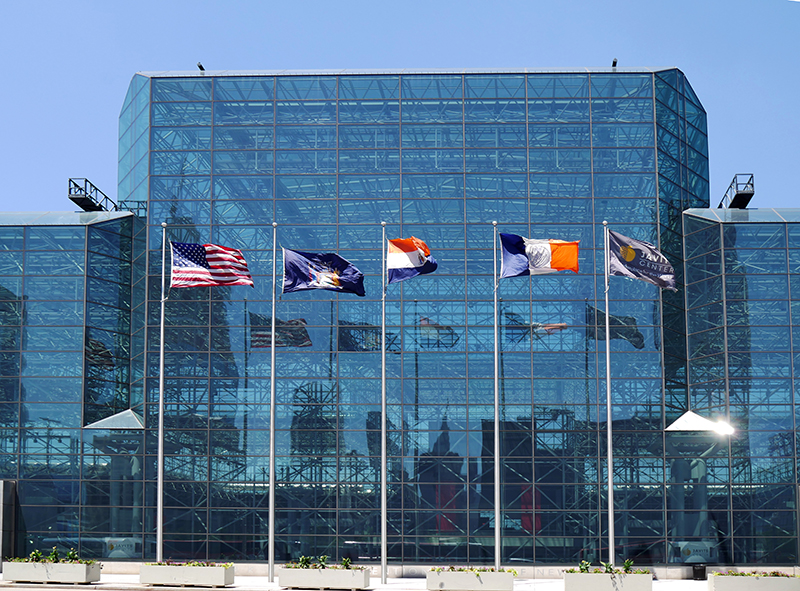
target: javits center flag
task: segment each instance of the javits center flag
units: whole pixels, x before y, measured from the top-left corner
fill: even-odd
[[[388,280],[389,284],[397,282],[423,274],[431,273],[437,269],[438,264],[432,256],[428,247],[423,241],[413,237],[406,239],[389,240],[387,258]]]
[[[502,252],[502,264],[500,277],[505,278],[528,275],[548,274],[563,270],[570,270],[577,273],[579,269],[578,262],[579,242],[568,242],[560,240],[531,239],[512,234],[500,233]]]
[[[306,327],[308,323],[303,319],[282,320],[276,317],[275,337],[276,347],[308,347],[313,345]],[[271,318],[250,311],[250,326],[251,348],[269,348],[271,344]]]
[[[245,260],[240,250],[212,244],[199,244],[171,242],[172,261],[171,288],[180,288],[202,286],[254,285]]]
[[[629,238],[609,230],[609,274],[637,279],[650,283],[659,287],[676,291],[674,269],[665,256],[652,245],[645,242]]]
[[[284,259],[284,278],[283,293],[315,289],[322,289],[340,292],[352,293],[362,297],[365,297],[364,282],[364,276],[355,266],[335,253],[312,253],[283,249]]]

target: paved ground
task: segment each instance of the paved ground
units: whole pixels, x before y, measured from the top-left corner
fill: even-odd
[[[51,590],[56,589],[116,591],[133,591],[147,589],[155,589],[159,591],[167,591],[174,589],[185,591],[185,588],[153,587],[139,584],[139,575],[103,574],[99,583],[90,585],[17,584],[4,581],[0,582],[0,589],[40,589]],[[425,589],[425,578],[389,578],[386,585],[381,584],[380,578],[372,578],[370,590],[379,591],[421,591]],[[236,576],[234,584],[226,589],[238,591],[276,591],[282,588],[277,583],[270,583],[268,577],[254,576]],[[564,587],[563,580],[557,579],[515,579],[514,591],[563,591]],[[677,580],[654,580],[653,591],[706,591],[707,581]]]

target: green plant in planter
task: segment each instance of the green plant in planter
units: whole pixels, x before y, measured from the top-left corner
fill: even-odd
[[[518,576],[518,572],[512,568],[507,569],[503,568],[496,569],[493,567],[487,567],[477,566],[479,567],[466,566],[458,567],[452,565],[448,567],[431,567],[430,572],[467,572],[474,573],[477,577],[482,573],[507,572],[511,573],[514,577]]]
[[[96,563],[96,560],[86,559],[81,559],[72,547],[63,559],[55,546],[49,554],[46,556],[38,549],[33,550],[27,557],[17,558],[7,558],[7,562],[30,563],[64,563],[83,564],[90,565]]]
[[[299,568],[304,569],[311,568],[311,558],[306,556],[301,556],[298,561],[298,564]]]
[[[757,571],[747,572],[725,571],[720,571],[711,573],[712,576],[730,576],[753,577],[770,577],[793,578],[797,577],[780,571]]]
[[[565,570],[566,573],[574,574],[578,573],[589,574],[609,574],[613,575],[622,574],[652,574],[648,569],[633,569],[633,559],[626,559],[621,569],[614,568],[611,563],[601,562],[602,568],[597,568],[591,569],[591,563],[585,560],[580,562],[578,568],[570,568]]]
[[[192,567],[217,567],[230,568],[234,566],[234,563],[218,563],[205,561],[191,560],[184,562],[176,562],[171,559],[167,559],[161,562],[148,563],[144,563],[149,566],[169,566]]]
[[[321,569],[326,569],[328,565],[327,564],[328,555],[320,555],[318,559],[318,568]]]
[[[351,559],[346,557],[342,559],[341,564],[341,568],[348,570],[352,569],[351,568]]]

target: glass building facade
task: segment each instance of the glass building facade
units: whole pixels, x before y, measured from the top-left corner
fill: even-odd
[[[103,558],[152,559],[155,554],[156,462],[162,221],[171,240],[239,247],[248,261],[256,286],[172,289],[165,306],[165,558],[267,560],[271,351],[262,334],[271,317],[273,221],[279,248],[339,253],[365,273],[366,298],[320,290],[287,294],[277,302],[276,318],[284,328],[276,354],[276,561],[323,554],[364,563],[379,562],[381,435],[381,221],[389,238],[416,236],[426,242],[439,262],[438,271],[387,288],[389,564],[494,562],[494,532],[500,527],[503,564],[568,564],[607,557],[605,358],[602,221],[621,234],[657,244],[677,269],[679,292],[663,292],[645,283],[612,277],[610,292],[616,555],[644,564],[681,563],[698,554],[713,562],[795,564],[797,555],[791,308],[792,246],[800,237],[787,220],[760,223],[716,217],[748,214],[709,207],[706,113],[680,70],[630,72],[250,73],[147,73],[134,75],[120,115],[118,199],[123,212],[89,223],[77,213],[42,231],[36,220],[1,216],[0,281],[9,300],[2,303],[3,445],[3,478],[19,481],[20,550],[60,543]],[[499,281],[501,521],[494,520],[493,220],[502,233],[580,241],[580,272]],[[709,419],[729,418],[742,432],[725,441],[706,434],[664,432],[689,407]],[[35,320],[36,275],[44,279],[51,319]],[[45,230],[84,237],[50,238],[50,258],[36,266]],[[67,301],[77,308],[68,332],[60,327]],[[120,418],[127,408],[143,419],[144,428]],[[49,331],[51,349],[41,349],[33,335]],[[63,277],[77,291],[53,295]],[[77,262],[67,271],[61,249]]]

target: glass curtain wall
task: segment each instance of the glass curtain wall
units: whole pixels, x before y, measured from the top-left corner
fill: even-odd
[[[257,336],[270,321],[272,222],[277,222],[278,246],[314,252],[338,252],[365,273],[366,298],[320,291],[289,294],[279,300],[275,319],[301,325],[308,336],[277,349],[276,560],[323,554],[372,562],[379,560],[381,220],[387,222],[388,238],[415,236],[426,241],[441,265],[436,273],[389,287],[387,297],[387,365],[389,406],[390,556],[391,562],[493,562],[495,526],[503,530],[503,562],[521,560],[556,563],[601,558],[605,541],[605,368],[602,323],[602,220],[624,235],[664,245],[669,256],[683,257],[674,211],[707,202],[705,116],[683,75],[678,71],[626,73],[134,77],[120,120],[120,195],[126,207],[142,211],[145,194],[149,228],[148,338],[145,395],[149,428],[156,424],[161,222],[169,223],[169,239],[242,248],[257,287],[173,289],[166,306],[167,491],[164,553],[172,557],[266,559],[270,351]],[[672,355],[670,389],[685,400],[686,357],[679,301],[668,315],[656,287],[613,278],[610,311],[621,327],[611,335],[619,553],[647,563],[667,560],[664,445],[664,354]],[[501,280],[499,290],[503,522],[494,523],[492,220],[505,232],[531,237],[581,240],[580,273]],[[145,531],[154,531],[154,497],[149,497]],[[136,148],[148,128],[149,156]],[[146,536],[144,553],[153,554],[155,536]],[[143,166],[148,170],[147,193],[140,189]],[[147,478],[155,489],[153,461]]]
[[[91,214],[49,213],[45,214],[5,214],[0,217],[0,411],[3,447],[1,477],[18,481],[18,520],[17,553],[27,554],[34,549],[81,547],[90,556],[103,556],[108,539],[122,536],[141,540],[142,524],[109,520],[109,515],[142,511],[141,485],[144,478],[128,471],[109,472],[110,454],[130,451],[98,451],[97,440],[81,427],[128,407],[130,319],[131,241],[134,226],[145,227],[129,213],[103,213]],[[139,498],[122,495],[123,481],[139,479]],[[144,450],[139,449],[139,465]]]
[[[673,520],[684,522],[684,543],[705,544],[720,562],[787,564],[797,560],[797,533],[793,379],[797,370],[797,360],[793,360],[798,309],[796,304],[800,235],[797,210],[689,210],[683,219],[686,235],[691,405],[705,416],[730,420],[740,432],[730,442],[692,460],[692,472],[673,486],[687,499],[685,506],[674,512]]]

